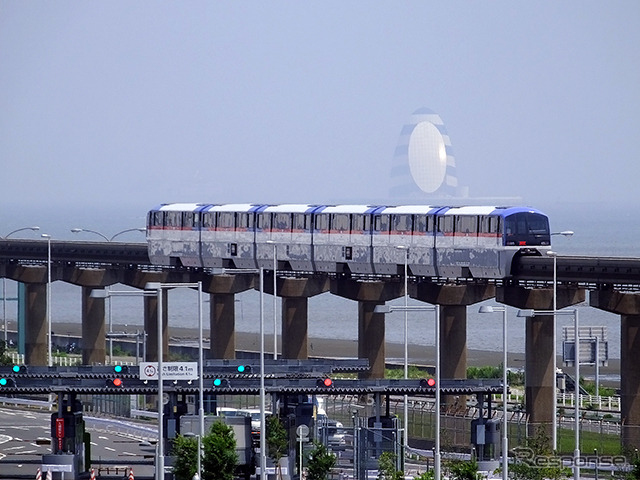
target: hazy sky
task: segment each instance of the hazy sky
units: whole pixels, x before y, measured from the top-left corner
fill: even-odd
[[[360,1],[286,2],[14,1],[0,0],[0,206],[4,217],[19,211],[18,204],[42,209],[104,206],[143,213],[160,202],[369,203],[387,201],[393,153],[402,127],[414,110],[425,106],[440,114],[450,135],[461,184],[469,186],[473,197],[521,196],[526,204],[620,199],[640,207],[639,181],[640,119],[640,3],[636,1],[440,1],[368,2]]]

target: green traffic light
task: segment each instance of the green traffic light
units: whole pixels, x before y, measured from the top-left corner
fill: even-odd
[[[237,372],[243,373],[245,370],[245,366],[243,365],[239,365],[237,369],[239,371]]]
[[[14,365],[12,368],[13,372],[18,373],[20,370],[20,366],[18,365]]]
[[[7,379],[5,378],[0,378],[0,386],[6,386],[7,384]]]
[[[213,383],[213,385],[217,387],[221,385],[222,384],[222,380],[220,378],[216,378]]]
[[[122,367],[121,365],[118,365],[114,366],[114,369],[115,373],[121,373],[122,371]]]

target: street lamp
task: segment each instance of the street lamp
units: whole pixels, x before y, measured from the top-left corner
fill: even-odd
[[[507,431],[508,427],[507,414],[508,416],[507,395],[508,391],[507,384],[507,309],[503,306],[496,306],[486,305],[479,308],[479,313],[493,313],[502,312],[503,316],[503,420],[502,451],[503,462],[502,469],[502,476],[503,480],[508,480],[508,438]]]
[[[48,234],[41,234],[41,237],[46,239],[48,248],[47,263],[47,308],[48,342],[48,366],[53,366],[52,351],[52,335],[51,312],[51,236]]]
[[[274,347],[273,358],[277,360],[277,279],[276,275],[277,269],[277,243],[272,240],[267,240],[266,243],[273,245],[273,305],[274,327],[274,341],[273,339]]]
[[[404,339],[404,380],[408,379],[408,299],[408,262],[409,248],[406,246],[397,246],[396,248],[404,251],[404,333],[403,331]],[[404,438],[405,456],[408,446],[408,438],[409,434],[408,427],[408,395],[404,394],[404,418],[406,430]]]
[[[384,314],[396,311],[433,311],[435,314],[435,353],[436,360],[435,371],[435,409],[436,413],[435,428],[434,473],[435,480],[440,480],[441,464],[440,431],[440,337],[440,311],[438,305],[431,306],[421,305],[404,306],[390,305],[379,305],[374,308],[374,313],[380,313]],[[409,432],[405,424],[405,435]],[[408,419],[404,418],[406,423]]]
[[[7,327],[6,304],[6,279],[3,275],[2,281],[2,285],[3,319],[4,341],[6,346],[8,340]],[[25,227],[14,230],[9,233],[2,238],[8,239],[12,234],[23,231],[28,230],[37,231],[41,228],[38,226],[34,226],[30,227]]]
[[[108,242],[112,242],[116,237],[122,234],[129,232],[137,231],[142,233],[146,232],[146,228],[131,228],[120,231],[110,237],[110,238],[103,234],[97,231],[89,229],[81,228],[73,228],[70,232],[77,233],[83,232],[92,233],[98,235],[103,238]]]
[[[265,363],[265,350],[264,327],[264,268],[259,268],[260,304],[260,476],[261,480],[266,479],[266,430],[265,407],[265,377],[264,373]]]
[[[574,346],[575,357],[574,361],[575,365],[575,379],[574,383],[575,387],[575,423],[574,421],[575,435],[574,464],[574,478],[577,480],[580,478],[580,467],[579,424],[579,411],[580,407],[579,402],[579,391],[580,387],[579,382],[580,377],[579,340],[579,320],[578,309],[571,309],[567,310],[518,310],[517,317],[533,317],[539,315],[573,315],[574,319],[575,339],[575,348]],[[554,373],[554,382],[555,380],[555,371]],[[554,406],[554,414],[555,412],[555,404]]]
[[[83,232],[92,233],[104,238],[107,242],[111,242],[116,237],[121,234],[128,232],[135,231],[146,232],[146,228],[130,228],[116,233],[110,238],[103,234],[97,231],[89,229],[79,228],[74,228],[70,230],[73,233],[78,233]],[[112,334],[112,315],[111,296],[107,295],[108,311],[108,319],[109,333]],[[109,339],[109,364],[113,363],[113,341],[111,337]],[[111,286],[107,286],[106,289],[109,290]]]
[[[158,382],[158,460],[157,464],[158,474],[157,478],[164,479],[164,456],[163,451],[164,447],[163,416],[163,368],[162,364],[163,350],[162,322],[163,316],[162,308],[163,294],[163,289],[182,288],[198,288],[198,309],[199,338],[199,407],[200,439],[204,438],[204,405],[203,392],[204,388],[203,381],[203,331],[202,292],[202,282],[192,283],[171,283],[149,282],[144,286],[146,291],[156,291],[158,302],[157,332]],[[197,455],[200,456],[200,450]]]
[[[553,387],[552,391],[553,405],[552,432],[552,449],[555,453],[557,450],[557,374],[557,324],[555,313],[553,315],[553,357],[552,361],[553,371]],[[549,250],[545,253],[553,258],[553,312],[557,312],[557,252]],[[574,232],[569,230],[558,232],[551,232],[551,236],[559,236],[569,237],[573,236]]]

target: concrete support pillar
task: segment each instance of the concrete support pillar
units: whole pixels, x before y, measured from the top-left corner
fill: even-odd
[[[622,435],[623,446],[630,451],[640,448],[640,370],[637,365],[640,354],[640,295],[611,291],[595,291],[590,293],[590,305],[603,310],[621,315],[620,346],[621,362],[620,366],[621,386],[620,399],[621,403]]]
[[[221,359],[232,359],[236,358],[235,348],[236,344],[235,333],[235,294],[219,294],[210,294],[211,305],[210,316],[210,351],[212,358]]]
[[[289,359],[308,359],[308,299],[329,290],[329,282],[324,278],[282,278],[277,279],[277,294],[282,297],[282,341],[280,342],[282,350],[282,358]],[[273,289],[273,282],[267,282],[271,294]]]
[[[551,428],[556,410],[553,399],[553,393],[556,386],[556,377],[553,367],[553,358],[555,350],[554,339],[555,326],[552,314],[526,318],[525,385],[525,392],[526,412],[529,416],[530,428],[529,434],[534,435],[540,428],[548,436],[551,448],[552,429]],[[501,303],[522,309],[545,310],[553,310],[553,289],[530,289],[514,286],[506,286],[496,288],[496,300]],[[572,287],[564,287],[557,288],[557,308],[560,309],[585,301],[585,290]]]
[[[495,286],[487,284],[452,285],[439,285],[426,282],[412,285],[410,292],[410,297],[432,304],[440,306],[440,354],[441,378],[448,379],[467,379],[467,306],[492,298],[495,294]],[[442,401],[450,407],[466,407],[466,396],[443,396]]]
[[[375,307],[385,302],[370,302],[360,301],[358,304],[358,358],[366,358],[369,362],[370,370],[359,374],[359,378],[384,378],[385,370],[385,314],[374,312]]]
[[[48,365],[48,345],[47,302],[47,288],[46,284],[26,284],[26,311],[25,322],[26,326],[25,355],[25,364],[29,365],[44,366]]]
[[[308,299],[298,297],[294,298],[282,298],[282,357],[286,359],[308,359]]]
[[[94,287],[82,287],[82,361],[83,365],[105,364],[105,298],[93,298],[89,296]]]
[[[256,283],[256,275],[250,274],[224,274],[222,275],[213,275],[203,278],[203,291],[210,294],[210,347],[208,357],[218,359],[236,359],[235,311],[235,295],[254,287]]]
[[[158,361],[158,337],[157,333],[158,325],[158,302],[156,296],[144,296],[144,328],[147,335],[147,357],[148,361]],[[167,291],[164,291],[162,297],[163,303],[162,308],[163,312],[162,319],[162,346],[163,361],[167,361],[168,345],[168,298]]]
[[[331,292],[342,297],[358,301],[358,357],[362,359],[368,359],[370,367],[369,371],[359,373],[360,378],[384,378],[385,362],[385,337],[384,314],[374,313],[375,306],[384,304],[388,300],[400,297],[403,292],[403,285],[399,283],[393,283],[374,281],[358,281],[350,279],[336,279],[331,281]]]

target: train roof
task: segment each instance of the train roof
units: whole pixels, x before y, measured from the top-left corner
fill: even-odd
[[[210,206],[210,204],[202,203],[171,203],[167,204],[162,204],[152,209],[152,211],[173,211],[192,212],[199,211]]]
[[[331,206],[321,206],[317,209],[315,213],[356,213],[354,214],[377,213],[378,209],[386,208],[382,206],[355,205],[333,205]]]
[[[312,213],[319,208],[317,205],[291,204],[284,204],[280,205],[269,205],[259,211],[278,213]]]
[[[211,205],[204,211],[213,212],[254,212],[264,205],[256,204],[222,204],[220,205]]]
[[[380,211],[375,213],[388,214],[419,214],[417,215],[426,214],[432,214],[438,211],[440,207],[435,207],[424,205],[403,205],[399,206],[395,206],[385,207]]]

